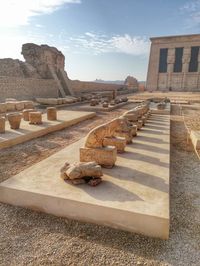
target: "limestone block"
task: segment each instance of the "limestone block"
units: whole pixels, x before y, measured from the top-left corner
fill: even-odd
[[[126,140],[125,138],[117,137],[107,137],[103,139],[103,146],[113,146],[117,148],[117,152],[119,153],[123,153],[125,150],[126,144]]]
[[[5,118],[4,117],[0,117],[0,133],[5,133]]]
[[[63,103],[66,104],[74,103],[74,100],[70,98],[63,98]]]
[[[16,102],[17,100],[13,98],[6,98],[5,101],[8,102]]]
[[[18,111],[22,111],[24,108],[24,103],[22,102],[15,102],[15,109]]]
[[[58,99],[56,98],[36,98],[36,101],[41,104],[52,105],[57,105],[58,103]]]
[[[10,113],[12,114],[8,114],[7,116],[11,129],[19,129],[21,121],[22,115],[19,113]]]
[[[57,120],[57,109],[54,107],[48,107],[47,110],[47,119],[51,121]]]
[[[29,121],[29,114],[30,112],[34,112],[36,110],[34,109],[24,109],[22,113],[24,121]]]
[[[133,124],[129,127],[131,127],[131,133],[133,137],[137,136],[137,125],[135,124]]]
[[[143,121],[139,119],[137,122],[137,129],[140,130],[141,129],[143,125]]]
[[[102,167],[95,162],[93,161],[91,162],[77,162],[72,164],[66,163],[65,163],[64,167],[61,168],[61,178],[65,179],[69,179],[73,180],[74,179],[78,179],[89,176],[92,177],[99,177],[103,176]]]
[[[125,113],[123,116],[129,120],[127,121],[131,121],[134,122],[138,120],[138,115],[133,113],[134,114],[129,113]]]
[[[34,105],[33,101],[22,101],[20,102],[24,103],[24,109],[34,109]]]
[[[13,101],[9,102],[6,102],[6,108],[8,112],[11,111],[15,111],[16,110],[15,107],[15,102],[11,102]]]
[[[114,166],[117,159],[117,148],[112,146],[106,146],[108,147],[98,148],[91,148],[83,147],[85,148],[80,148],[80,161],[83,162],[88,162],[95,161],[95,162],[103,167],[107,168],[111,168]]]
[[[29,112],[29,122],[30,120],[29,124],[33,124],[37,125],[38,124],[42,124],[42,113],[38,111],[33,111],[35,112]]]
[[[104,108],[108,108],[109,105],[108,102],[103,102],[102,107]]]
[[[196,150],[200,150],[200,131],[198,131],[192,130],[190,134],[190,137],[194,147]]]
[[[63,98],[58,98],[57,101],[58,106],[59,105],[63,104]]]
[[[6,103],[0,103],[0,113],[6,113],[7,109],[7,107]]]
[[[133,137],[131,133],[131,130],[127,131],[117,131],[115,132],[115,136],[125,138],[126,140],[126,144],[128,144],[132,143],[132,139]]]

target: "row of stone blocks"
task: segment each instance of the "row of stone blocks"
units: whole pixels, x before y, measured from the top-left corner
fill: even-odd
[[[6,99],[8,100],[4,103],[0,103],[0,113],[4,113],[16,111],[23,111],[25,109],[30,109],[34,108],[34,103],[31,101],[18,101],[14,99]]]
[[[5,133],[5,126],[6,118],[7,116],[10,126],[11,129],[15,129],[15,130],[20,128],[20,125],[22,117],[23,117],[24,121],[29,121],[29,124],[37,125],[42,124],[42,112],[38,111],[34,109],[26,109],[21,113],[12,113],[7,115],[6,117],[0,117],[0,133]],[[55,107],[48,107],[47,110],[47,119],[51,121],[53,121],[57,120],[57,111]]]
[[[132,143],[133,137],[137,136],[137,130],[140,130],[147,120],[150,114],[149,105],[148,103],[137,107],[129,111],[124,113],[121,117],[115,119],[110,122],[97,127],[90,132],[86,138],[85,147],[80,148],[80,162],[89,162],[94,161],[98,164],[102,166],[107,168],[111,168],[114,166],[117,159],[117,152],[120,153],[124,152],[127,144]]]

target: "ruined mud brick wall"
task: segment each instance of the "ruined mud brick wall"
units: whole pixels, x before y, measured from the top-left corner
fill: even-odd
[[[70,83],[72,90],[77,94],[79,94],[83,92],[96,92],[107,91],[118,90],[122,89],[126,90],[127,88],[126,86],[117,84],[110,84],[100,83],[92,82],[76,81],[78,80],[72,81],[71,79]]]
[[[53,79],[35,79],[29,78],[9,77],[0,77],[0,102],[4,102],[6,98],[15,98],[18,100],[24,100],[29,99],[33,100],[37,97],[58,97],[58,91],[56,83]]]

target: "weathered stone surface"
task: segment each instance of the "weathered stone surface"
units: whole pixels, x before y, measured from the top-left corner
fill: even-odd
[[[11,111],[15,111],[15,102],[11,102],[13,101],[9,102],[6,102],[6,108],[8,112]]]
[[[86,163],[82,162],[78,162],[73,164],[65,163],[64,167],[61,168],[61,178],[66,179],[78,179],[89,176],[92,177],[99,177],[103,176],[103,173],[100,164],[99,166],[96,162],[92,161],[93,162],[88,162]]]
[[[64,60],[65,60],[64,56],[59,50],[54,47],[51,47],[47,45],[37,45],[33,43],[27,43],[22,45],[22,54],[24,57],[27,63],[28,63],[34,67],[42,78],[51,78],[48,66],[52,66],[55,71],[55,72],[59,69],[63,69],[64,71]]]
[[[5,118],[4,117],[0,117],[0,133],[2,133],[0,134],[5,133]]]
[[[15,109],[18,111],[22,111],[24,108],[24,103],[22,102],[15,102]]]
[[[28,123],[37,125],[39,124],[42,124],[42,113],[38,111],[33,111],[35,112],[29,112],[29,120],[30,122]]]
[[[30,112],[34,112],[36,110],[32,109],[24,109],[22,113],[24,121],[29,121],[29,114]]]
[[[19,113],[10,113],[12,114],[8,114],[7,116],[11,129],[19,129],[21,121],[22,115]]]
[[[47,119],[51,121],[57,120],[57,109],[54,107],[48,107],[47,110]]]
[[[0,103],[0,113],[6,113],[7,109],[7,107],[6,103]]]
[[[102,107],[104,108],[108,108],[109,105],[108,102],[103,102]]]
[[[121,118],[118,118],[114,119],[109,122],[99,126],[90,131],[86,138],[85,147],[90,148],[99,148],[103,147],[103,142],[104,138],[108,137],[112,137],[115,136],[115,132],[117,131],[121,131],[128,130],[127,124],[125,119]]]
[[[85,148],[80,148],[80,161],[83,162],[88,162],[95,161],[95,162],[103,167],[107,168],[111,168],[114,166],[117,159],[117,151],[116,147],[110,146],[106,146],[108,147],[91,148],[83,147]]]
[[[24,109],[34,109],[34,105],[33,101],[21,101],[24,105]]]
[[[131,76],[127,76],[127,78],[125,80],[124,85],[126,85],[129,89],[133,89],[134,88],[138,89],[139,84],[138,83],[137,79]]]
[[[125,138],[117,137],[105,137],[103,140],[103,146],[115,146],[117,148],[117,152],[119,153],[123,153],[125,150],[126,144],[126,140]]]

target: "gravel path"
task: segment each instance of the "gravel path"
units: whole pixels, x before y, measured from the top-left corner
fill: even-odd
[[[56,217],[42,213],[39,213],[21,208],[0,204],[0,221],[1,225],[0,236],[0,265],[83,265],[166,265],[186,265],[191,266],[200,264],[200,164],[190,145],[186,144],[186,133],[178,107],[172,107],[171,128],[171,220],[170,239],[166,241],[144,237],[139,235],[109,228]],[[43,159],[80,138],[88,132],[88,130],[96,125],[119,115],[125,108],[108,114],[100,115],[98,118],[83,122],[78,125],[62,131],[5,150],[1,152],[0,161],[0,172],[1,180],[3,180],[27,167],[31,164]]]

